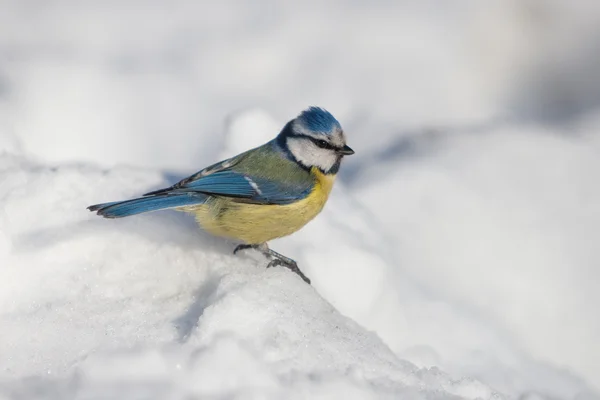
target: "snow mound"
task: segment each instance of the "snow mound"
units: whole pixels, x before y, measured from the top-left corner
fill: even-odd
[[[88,214],[84,206],[95,201],[126,196],[164,182],[159,174],[124,168],[104,172],[92,166],[78,165],[49,168],[31,163],[17,154],[0,157],[2,184],[0,194],[2,201],[0,248],[0,323],[3,327],[0,337],[0,373],[6,383],[1,386],[7,395],[60,398],[74,394],[92,398],[109,398],[118,394],[130,398],[185,398],[190,395],[227,396],[250,398],[302,398],[345,393],[350,398],[392,398],[400,394],[412,398],[489,398],[497,396],[492,389],[472,379],[454,379],[436,369],[420,368],[397,357],[379,337],[338,312],[311,287],[283,268],[265,269],[263,260],[230,255],[232,244],[202,234],[187,217],[171,211],[112,222]],[[13,378],[38,376],[24,381]]]
[[[42,165],[13,150],[0,155],[0,322],[0,390],[10,396],[68,397],[74,394],[92,398],[109,398],[120,392],[132,397],[154,398],[200,396],[249,398],[313,397],[382,398],[502,398],[501,391],[512,397],[529,393],[570,398],[588,391],[585,384],[573,376],[534,361],[485,318],[434,294],[406,273],[403,259],[397,257],[393,241],[380,230],[373,217],[340,182],[322,215],[293,237],[272,242],[274,248],[296,258],[315,286],[308,286],[290,271],[281,268],[265,269],[265,262],[258,254],[231,255],[234,244],[199,231],[191,217],[170,210],[121,220],[104,220],[84,210],[88,204],[129,197],[169,183],[160,172],[120,166],[106,171],[89,164],[64,164],[54,168]],[[232,121],[221,154],[232,153],[241,142],[250,147],[265,134],[255,127],[275,126],[261,112],[248,110]]]
[[[598,2],[494,0],[448,2],[278,2],[274,0],[201,2],[178,0],[166,2],[113,1],[90,4],[69,0],[40,3],[4,1],[0,20],[0,397],[33,398],[112,397],[125,392],[130,397],[311,397],[374,398],[506,397],[526,399],[597,399],[588,385],[600,390],[599,246],[600,156],[598,93],[600,18]],[[84,210],[90,204],[140,195],[270,139],[293,116],[308,105],[326,106],[342,123],[356,155],[347,158],[325,211],[302,231],[270,245],[296,259],[313,282],[311,289],[286,270],[265,270],[265,261],[251,251],[234,258],[232,243],[206,235],[184,214],[164,212],[106,222]]]

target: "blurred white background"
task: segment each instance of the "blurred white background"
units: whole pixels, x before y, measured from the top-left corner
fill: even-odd
[[[258,110],[267,137],[308,105],[324,106],[340,120],[356,153],[342,167],[341,182],[393,245],[396,268],[442,300],[461,307],[497,329],[498,334],[536,360],[556,367],[600,389],[600,134],[600,2],[592,0],[304,1],[148,1],[0,0],[0,149],[16,149],[33,161],[53,166],[90,162],[108,170],[118,166],[142,167],[182,175],[194,172],[224,155],[228,148],[245,147],[243,130],[234,129],[238,147],[227,134],[227,124],[249,110]],[[408,351],[403,333],[388,327],[378,332],[395,353],[426,366],[428,362]],[[340,306],[343,312],[368,326],[367,313]],[[445,366],[474,375],[474,370],[447,359]]]
[[[320,1],[296,3],[269,1],[242,2],[154,1],[108,1],[100,2],[3,0],[0,16],[1,86],[3,126],[20,137],[26,150],[50,161],[93,159],[102,164],[128,163],[156,167],[192,169],[216,148],[225,118],[233,111],[251,107],[265,108],[279,120],[287,120],[311,103],[326,106],[343,122],[364,157],[372,147],[382,147],[405,132],[432,129],[460,129],[517,118],[556,123],[571,122],[598,105],[600,12],[596,1],[518,0],[386,1]],[[126,139],[132,130],[145,132],[145,140]]]

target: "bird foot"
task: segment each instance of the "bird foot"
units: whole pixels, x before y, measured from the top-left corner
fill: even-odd
[[[306,283],[310,285],[311,284],[311,280],[301,271],[297,265],[297,263],[292,261],[291,263],[290,263],[278,258],[274,258],[267,266],[267,268],[270,268],[278,266],[282,266],[289,269],[301,277]]]
[[[269,248],[266,243],[256,245],[240,244],[234,249],[233,254],[236,254],[240,251],[248,249],[253,249],[261,252],[266,257],[271,260],[267,266],[267,268],[270,268],[278,266],[282,266],[289,269],[301,277],[304,281],[310,285],[311,283],[310,279],[300,270],[295,261],[276,252],[270,249]]]

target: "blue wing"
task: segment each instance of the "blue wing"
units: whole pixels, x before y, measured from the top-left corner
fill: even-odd
[[[314,179],[309,172],[303,169],[274,149],[272,142],[268,144],[208,167],[168,188],[162,189],[148,193],[137,199],[93,205],[87,208],[107,218],[119,218],[162,209],[186,207],[203,204],[212,196],[228,197],[235,201],[259,204],[270,204],[283,205],[292,203],[306,197],[314,187]]]
[[[268,146],[259,148],[213,165],[185,179],[170,187],[144,194],[147,196],[167,194],[199,194],[234,198],[240,201],[261,204],[289,204],[307,196],[314,187],[314,180],[310,174],[277,153],[273,152]],[[294,173],[289,173],[292,167]]]
[[[225,170],[210,174],[189,182],[183,185],[176,185],[170,188],[155,192],[152,192],[146,195],[167,194],[200,194],[235,198],[241,201],[263,204],[288,204],[305,197],[309,194],[312,188],[310,180],[304,184],[291,184],[249,175],[232,170]]]

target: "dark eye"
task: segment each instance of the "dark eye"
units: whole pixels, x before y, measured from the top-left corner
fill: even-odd
[[[317,140],[316,142],[317,146],[321,148],[325,148],[329,147],[329,143],[324,140]]]

